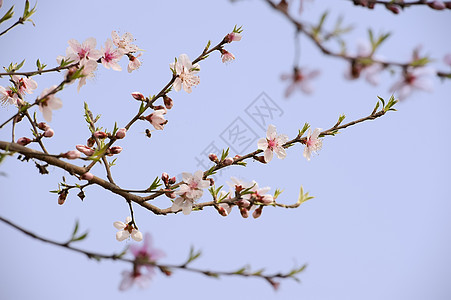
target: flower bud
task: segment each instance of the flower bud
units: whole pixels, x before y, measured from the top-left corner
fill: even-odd
[[[389,4],[388,5],[387,3],[386,8],[395,14],[399,14],[400,10],[398,6]]]
[[[173,192],[166,192],[165,194],[168,198],[175,199],[176,198],[176,194]]]
[[[49,129],[45,130],[44,135],[44,137],[49,138],[53,136],[54,134],[54,130],[51,128],[47,128]]]
[[[175,176],[171,178],[170,178],[168,182],[170,184],[174,184],[176,181],[176,177]]]
[[[254,210],[253,215],[252,213],[253,218],[257,218],[261,216],[262,212],[263,206],[259,206],[258,208]]]
[[[111,155],[118,154],[124,149],[120,146],[114,146],[108,149],[111,151],[109,151]]]
[[[232,33],[227,34],[225,38],[224,39],[225,42],[230,43],[233,41],[240,41],[242,37],[243,36],[239,33],[235,32],[230,32]]]
[[[217,206],[217,210],[220,215],[225,217],[229,215],[228,214],[225,208],[221,206]]]
[[[17,144],[19,144],[23,146],[25,146],[31,142],[32,140],[26,137],[22,137],[17,140]]]
[[[60,155],[63,157],[69,159],[75,159],[80,158],[81,154],[79,151],[75,150],[70,150],[72,151],[69,151]]]
[[[94,175],[92,173],[88,172],[86,172],[86,173],[80,176],[80,179],[84,180],[88,180],[88,181],[93,179],[94,177]]]
[[[90,156],[94,154],[94,150],[84,145],[79,145],[81,144],[77,145],[76,144],[76,149],[87,156]]]
[[[123,139],[126,135],[127,130],[124,128],[120,128],[116,133],[115,137],[118,139]]]
[[[249,216],[249,210],[245,208],[241,207],[239,209],[242,217],[244,218],[248,218]]]
[[[168,185],[169,177],[169,175],[165,172],[163,172],[161,177],[162,181],[166,184],[164,185]]]
[[[164,106],[160,105],[156,105],[158,106],[154,106],[153,108],[155,111],[158,110],[166,110]]]
[[[142,93],[138,92],[134,92],[131,94],[133,98],[139,101],[144,101],[145,99],[145,98]]]
[[[66,199],[68,194],[68,190],[67,189],[63,189],[59,194],[58,200],[58,204],[60,205],[64,204],[64,203]]]
[[[37,127],[42,130],[45,131],[49,129],[50,129],[50,127],[47,123],[43,122],[41,122],[37,124]]]
[[[96,137],[100,139],[104,139],[108,136],[107,133],[101,131],[97,131],[95,132],[94,133],[94,137]]]
[[[209,159],[213,162],[217,163],[219,162],[218,159],[217,155],[213,153],[210,153],[208,156]]]
[[[95,143],[95,139],[92,137],[90,137],[87,141],[87,146],[89,147],[93,147]]]
[[[432,1],[434,2],[429,2],[428,5],[430,7],[433,9],[438,10],[442,10],[446,8],[445,3],[441,1]]]
[[[166,108],[167,109],[171,109],[173,106],[173,100],[169,97],[165,95],[163,97],[164,104]]]
[[[240,200],[235,203],[240,207],[247,208],[251,206],[251,205],[250,201],[243,199]]]
[[[234,161],[233,158],[228,157],[223,160],[223,165],[226,166],[232,165]]]

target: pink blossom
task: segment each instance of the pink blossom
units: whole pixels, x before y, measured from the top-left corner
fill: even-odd
[[[155,262],[165,256],[164,252],[158,249],[152,248],[152,239],[150,233],[145,233],[142,245],[140,246],[135,244],[131,245],[129,249],[134,256],[137,262],[143,262],[141,263],[151,262]],[[151,265],[147,264],[143,266],[145,266],[149,271],[153,271],[154,267]]]
[[[96,45],[96,40],[92,37],[87,39],[81,44],[76,40],[72,39],[68,41],[69,46],[66,50],[66,57],[58,56],[56,61],[61,64],[62,59],[73,61],[75,63],[82,61],[87,60],[97,61],[102,55],[101,51],[95,49]]]
[[[229,62],[235,59],[235,56],[231,53],[224,49],[221,49],[221,55],[223,64],[224,63]]]
[[[53,94],[49,95],[48,94],[57,87],[55,85],[47,89],[44,89],[40,96],[39,109],[43,115],[45,120],[50,123],[52,119],[52,110],[60,109],[62,106],[62,101]]]
[[[243,195],[243,199],[246,199],[255,201],[259,203],[266,204],[270,204],[274,202],[274,197],[270,194],[266,194],[270,191],[270,187],[259,188],[258,183],[254,181],[251,190],[254,193],[250,194]]]
[[[297,89],[300,89],[303,93],[309,94],[313,92],[313,88],[311,85],[310,81],[318,76],[320,73],[318,70],[306,71],[306,69],[302,70],[302,69],[295,68],[293,73],[289,74],[283,74],[281,77],[282,80],[287,80],[291,81],[287,88],[285,92],[285,96],[286,98],[290,97],[293,92]]]
[[[137,230],[131,222],[132,221],[131,217],[128,216],[125,221],[125,223],[120,221],[117,221],[113,223],[114,227],[119,230],[116,234],[116,238],[118,241],[122,241],[130,237],[131,236],[134,240],[138,242],[142,241],[143,237],[141,232]]]
[[[187,215],[191,213],[193,204],[195,200],[199,199],[203,194],[203,189],[210,187],[210,180],[203,180],[203,173],[200,169],[193,174],[189,173],[182,173],[183,182],[180,186],[179,190],[176,191],[175,194],[181,196],[175,199],[171,209],[173,212],[177,211],[181,208],[184,214]]]
[[[286,156],[286,152],[283,146],[288,140],[288,136],[283,134],[277,135],[276,128],[274,125],[269,125],[267,131],[266,138],[261,138],[258,142],[258,149],[263,150],[264,154],[265,162],[271,162],[273,155],[274,151],[279,159],[284,159]]]
[[[181,54],[176,62],[170,64],[170,68],[175,71],[177,77],[173,84],[174,90],[180,91],[183,84],[183,89],[188,93],[192,93],[192,86],[199,85],[200,81],[199,77],[194,75],[200,71],[200,67],[197,63],[193,65],[189,57],[185,54]]]
[[[109,155],[113,155],[121,153],[123,149],[121,146],[114,146],[108,149],[109,151]]]
[[[127,32],[120,37],[116,31],[112,31],[112,40],[115,46],[119,48],[123,49],[124,53],[128,53],[135,52],[139,50],[138,46],[131,44],[131,43],[135,41],[132,34]]]
[[[134,283],[135,284],[136,284],[141,288],[145,288],[149,286],[152,276],[152,274],[148,273],[141,273],[137,267],[135,270],[129,271],[123,271],[122,274],[123,277],[121,282],[119,286],[119,290],[123,291],[128,289],[132,287]]]
[[[87,84],[86,83],[86,81],[89,77],[90,78],[94,77],[94,72],[97,68],[97,62],[92,60],[88,60],[88,61],[85,60],[81,62],[80,63],[79,67],[82,68],[81,75],[84,77],[79,78],[79,82],[77,88],[78,93],[80,89],[83,85]]]
[[[17,88],[19,94],[23,96],[25,93],[30,94],[34,93],[33,92],[37,87],[37,83],[31,78],[21,77],[17,75],[13,75],[12,78]]]
[[[101,61],[104,67],[108,69],[111,68],[116,71],[120,71],[122,70],[118,63],[118,62],[122,57],[124,54],[124,50],[120,48],[113,48],[113,44],[111,40],[109,38],[105,43],[105,47],[101,49],[102,55]]]
[[[156,130],[163,130],[164,126],[168,121],[164,118],[164,114],[166,114],[166,110],[164,109],[159,109],[161,110],[157,110],[146,117],[144,118],[147,120],[153,125]]]
[[[138,58],[139,57],[143,54],[139,53],[137,56],[129,55],[129,63],[127,68],[128,72],[129,73],[130,73],[134,70],[136,70],[140,67],[142,63],[141,62]]]
[[[362,73],[364,74],[365,78],[370,84],[374,85],[378,85],[380,80],[379,77],[380,72],[384,69],[382,65],[378,63],[373,63],[365,64],[358,60],[353,60],[350,67],[346,71],[344,75],[347,80],[353,80],[359,78]],[[357,48],[357,58],[364,58],[370,62],[373,54],[371,45],[367,42],[359,42]],[[383,58],[379,57],[377,59],[381,60]]]
[[[321,128],[317,128],[313,131],[313,135],[311,129],[308,131],[305,144],[306,145],[304,149],[303,156],[309,161],[310,161],[312,152],[313,153],[317,153],[322,147],[322,141],[323,140],[319,139],[319,135],[321,132]]]
[[[432,68],[426,67],[418,67],[416,68],[411,68],[404,72],[402,78],[398,81],[390,88],[390,92],[395,93],[398,95],[399,100],[403,100],[411,94],[415,90],[422,90],[432,92],[432,80],[428,77],[432,76],[435,72]]]
[[[17,94],[12,91],[10,87],[5,88],[2,86],[0,86],[0,104],[4,106],[8,104],[15,105],[17,106],[20,100]]]

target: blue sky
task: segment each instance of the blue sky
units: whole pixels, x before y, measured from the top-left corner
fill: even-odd
[[[451,85],[434,78],[434,92],[416,92],[397,106],[398,111],[345,130],[335,137],[326,137],[319,155],[308,162],[302,157],[303,146],[297,145],[289,149],[286,160],[275,159],[268,165],[252,162],[245,168],[231,167],[217,177],[218,184],[225,184],[233,176],[285,190],[278,200],[287,203],[296,202],[300,185],[316,198],[295,210],[266,208],[259,219],[242,219],[236,209],[225,219],[210,209],[188,215],[156,216],[138,207],[134,208],[141,231],[152,233],[155,246],[167,252],[162,262],[179,263],[185,259],[191,245],[203,251],[203,256],[192,265],[205,269],[234,270],[249,264],[254,270],[264,267],[270,272],[287,271],[295,265],[309,264],[304,273],[300,274],[301,284],[285,280],[276,293],[266,282],[257,279],[225,278],[218,280],[177,270],[170,278],[158,273],[147,290],[134,288],[126,292],[117,291],[122,271],[130,268],[126,263],[105,261],[98,263],[78,254],[34,240],[1,223],[3,241],[0,250],[0,295],[2,299],[89,298],[186,298],[331,299],[449,299],[451,291],[447,280],[450,276],[450,193],[449,118]],[[283,96],[286,86],[279,76],[292,70],[294,28],[262,1],[196,1],[135,1],[130,4],[111,1],[40,1],[33,19],[37,25],[19,26],[2,38],[1,66],[27,58],[24,70],[33,70],[36,59],[54,67],[57,55],[64,55],[68,39],[96,38],[99,49],[114,30],[133,33],[138,46],[144,50],[141,69],[130,74],[125,71],[126,61],[121,61],[124,71],[118,72],[99,67],[95,77],[77,93],[75,84],[58,94],[65,106],[54,113],[52,124],[56,135],[45,144],[51,153],[64,152],[85,141],[89,133],[83,120],[83,102],[87,101],[94,114],[102,114],[100,123],[109,130],[115,123],[124,126],[138,108],[130,93],[138,90],[145,95],[156,94],[171,78],[169,63],[184,52],[192,59],[199,55],[208,40],[217,43],[237,24],[244,27],[243,40],[226,46],[237,57],[233,63],[223,65],[217,52],[201,63],[200,84],[191,94],[171,92],[175,107],[166,115],[169,122],[163,131],[153,132],[151,140],[144,137],[145,123],[137,123],[118,144],[124,148],[112,170],[118,185],[131,188],[143,188],[164,171],[172,175],[199,170],[196,160],[211,142],[226,148],[221,134],[240,117],[258,137],[265,137],[265,131],[245,113],[263,93],[281,109],[272,121],[280,133],[293,137],[306,121],[314,127],[329,128],[343,112],[349,121],[369,115],[379,97],[390,98],[389,88],[398,77],[385,71],[379,86],[373,87],[362,79],[350,82],[343,75],[347,67],[345,61],[323,56],[307,38],[301,37],[300,66],[321,70],[321,74],[313,83],[315,91],[312,95],[296,94],[287,100]],[[0,214],[32,231],[59,241],[68,239],[76,219],[89,233],[88,239],[76,245],[84,249],[107,253],[120,252],[126,244],[115,241],[114,221],[125,219],[129,212],[122,198],[95,187],[86,190],[86,199],[82,202],[72,193],[63,207],[58,205],[55,195],[47,191],[56,189],[63,175],[72,182],[76,182],[61,170],[49,167],[50,175],[40,176],[33,164],[8,158],[0,167],[8,175],[0,178]],[[387,59],[404,62],[409,59],[413,48],[422,43],[423,51],[435,59],[431,66],[447,71],[441,58],[451,51],[447,30],[451,24],[450,12],[419,8],[407,9],[397,16],[379,7],[372,11],[353,6],[351,1],[308,1],[301,19],[315,23],[326,9],[330,11],[330,27],[340,14],[357,29],[345,36],[350,53],[355,51],[358,40],[366,39],[368,27],[375,32],[393,32],[378,52]],[[38,93],[61,80],[62,73],[36,77]],[[1,120],[8,118],[15,110],[1,108]],[[17,136],[30,134],[26,125],[17,127]],[[8,129],[0,132],[1,140],[10,139]],[[171,206],[167,199],[156,200],[161,207]],[[12,1],[4,1],[1,13],[8,9]],[[23,6],[22,1],[13,1],[19,12]],[[246,153],[256,149],[256,143],[244,149]],[[104,178],[102,167],[93,171]],[[7,78],[1,78],[0,85],[7,86]]]

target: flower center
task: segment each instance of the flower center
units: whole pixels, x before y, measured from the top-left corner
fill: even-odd
[[[268,149],[269,147],[271,151],[272,150],[277,146],[277,144],[275,140],[269,140],[267,141],[268,143]]]

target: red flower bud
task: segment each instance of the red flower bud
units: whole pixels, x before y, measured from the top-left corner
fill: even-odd
[[[208,156],[209,159],[213,162],[217,163],[219,162],[218,159],[217,155],[213,153],[210,153]]]
[[[233,158],[228,157],[224,159],[223,164],[224,166],[228,166],[233,164],[234,161]]]
[[[94,177],[94,175],[92,173],[88,172],[86,172],[86,173],[80,176],[80,179],[84,180],[88,180],[88,181],[93,179]]]
[[[107,133],[100,131],[96,131],[95,133],[94,131],[94,136],[100,139],[105,139],[107,137]]]
[[[173,100],[169,97],[165,95],[163,97],[164,104],[166,108],[167,109],[171,109],[173,106]]]
[[[124,128],[120,128],[116,133],[115,137],[118,139],[123,139],[126,135],[127,130]]]
[[[241,207],[239,209],[242,217],[244,218],[248,218],[249,216],[249,210],[245,208]]]
[[[23,146],[25,146],[31,142],[32,140],[26,137],[22,137],[17,140],[17,144],[19,144]]]
[[[45,129],[44,136],[44,137],[49,138],[53,136],[54,134],[54,130],[50,128],[49,127],[46,131]]]

